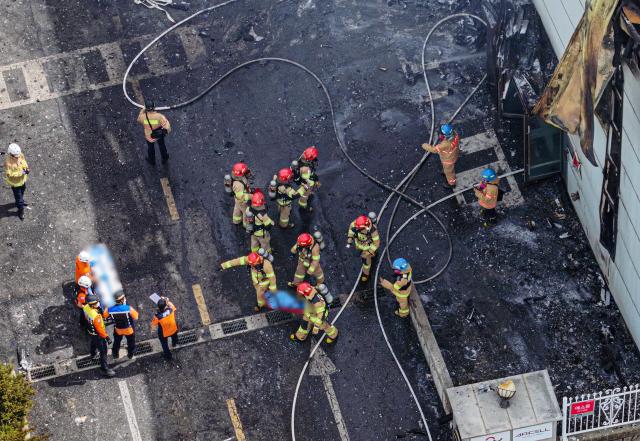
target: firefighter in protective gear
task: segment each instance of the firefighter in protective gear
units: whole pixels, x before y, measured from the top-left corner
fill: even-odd
[[[459,156],[459,144],[460,138],[456,131],[448,124],[443,124],[440,129],[439,143],[434,146],[427,143],[422,144],[422,148],[426,151],[432,153],[437,153],[439,156],[442,164],[443,170],[448,186],[452,188],[456,186],[457,180],[456,182],[455,164]]]
[[[256,292],[256,300],[258,305],[254,308],[256,312],[260,311],[266,304],[264,295],[267,290],[274,293],[277,291],[277,285],[275,272],[272,263],[268,260],[266,260],[256,252],[252,252],[248,255],[226,261],[221,264],[221,269],[224,270],[238,266],[250,266],[250,271],[252,283]]]
[[[392,293],[395,297],[398,303],[399,307],[394,313],[398,316],[403,318],[408,317],[410,312],[409,305],[409,298],[412,288],[412,268],[406,259],[402,258],[396,258],[392,265],[395,275],[395,280],[393,283],[381,277],[379,280],[380,285]]]
[[[232,191],[234,198],[234,207],[232,217],[232,221],[234,225],[238,225],[242,224],[246,229],[247,223],[246,214],[246,210],[251,199],[252,194],[249,182],[251,176],[251,172],[247,165],[241,162],[240,162],[233,165],[231,174],[232,180]]]
[[[300,158],[299,176],[297,181],[300,185],[301,195],[298,201],[300,208],[310,212],[314,210],[309,204],[309,198],[320,188],[320,183],[316,171],[318,155],[317,147],[313,146],[304,150],[304,151]]]
[[[252,196],[251,201],[251,205],[248,209],[253,215],[253,230],[251,234],[251,251],[256,252],[262,247],[267,253],[271,253],[270,240],[270,233],[269,231],[274,224],[273,220],[269,216],[266,210],[266,201],[265,196],[261,191],[256,191]]]
[[[327,321],[328,311],[326,303],[324,299],[313,286],[305,281],[297,286],[297,293],[305,299],[305,304],[302,318],[306,325],[301,324],[295,334],[290,335],[291,341],[305,341],[310,331],[315,335],[321,330],[327,334],[325,342],[331,344],[338,338],[338,329]]]
[[[292,202],[294,198],[301,197],[304,193],[304,188],[301,187],[297,190],[293,188],[292,184],[294,176],[294,172],[290,167],[279,170],[277,177],[276,197],[275,199],[279,209],[279,226],[282,228],[292,228],[296,225],[290,222],[290,216],[292,208]]]
[[[155,165],[155,144],[157,141],[162,159],[162,165],[168,161],[169,157],[165,143],[164,137],[171,132],[171,125],[167,118],[162,114],[156,111],[154,102],[150,100],[145,102],[145,107],[140,110],[137,120],[144,127],[144,134],[147,144],[147,157],[146,159],[149,164]],[[154,137],[154,132],[159,131],[163,129],[160,134]]]
[[[303,233],[298,236],[297,241],[290,250],[293,255],[298,254],[298,262],[293,281],[288,283],[289,287],[297,286],[304,281],[306,275],[315,276],[317,285],[324,283],[324,274],[320,262],[320,244],[316,243],[312,235],[308,233]]]
[[[90,351],[91,357],[95,357],[99,353],[101,369],[102,374],[108,377],[115,377],[115,372],[108,367],[107,358],[108,344],[111,343],[111,339],[107,333],[103,319],[99,309],[99,299],[95,294],[87,295],[86,303],[83,307],[83,311],[87,327],[87,331],[90,337]]]
[[[362,264],[362,269],[361,282],[366,282],[369,278],[372,262],[380,245],[380,238],[377,228],[369,217],[365,215],[361,215],[352,222],[349,228],[347,242],[348,249],[355,240],[355,248],[361,252]]]
[[[496,208],[500,191],[499,186],[499,179],[495,171],[489,167],[483,171],[481,181],[481,182],[473,188],[481,209],[481,213],[483,217],[483,226],[488,227],[495,225],[497,217]]]
[[[103,310],[103,319],[111,318],[114,323],[114,336],[112,350],[112,355],[114,359],[119,358],[119,352],[121,344],[123,338],[126,338],[127,344],[127,355],[130,360],[134,357],[135,345],[135,323],[138,319],[139,315],[137,311],[131,306],[126,303],[126,298],[123,292],[121,291],[115,295],[116,304]]]

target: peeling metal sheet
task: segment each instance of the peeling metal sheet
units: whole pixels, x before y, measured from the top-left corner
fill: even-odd
[[[585,155],[593,165],[597,165],[593,151],[593,139],[594,111],[614,71],[613,60],[614,53],[612,19],[619,1],[615,0],[587,0],[584,13],[551,80],[533,111],[547,122],[571,134],[578,134],[581,139],[581,146]]]

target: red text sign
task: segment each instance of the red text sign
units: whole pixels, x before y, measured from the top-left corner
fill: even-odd
[[[585,401],[576,402],[571,404],[570,416],[577,416],[594,413],[595,400],[587,400]]]

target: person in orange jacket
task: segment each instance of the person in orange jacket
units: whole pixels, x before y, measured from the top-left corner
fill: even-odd
[[[486,168],[482,174],[482,179],[480,183],[474,187],[474,191],[481,209],[481,213],[483,217],[483,227],[489,227],[496,224],[497,217],[496,208],[500,193],[499,184],[500,180],[497,176],[496,172],[490,168]]]
[[[76,258],[75,263],[75,283],[78,284],[79,280],[82,276],[87,276],[92,279],[92,272],[90,262],[90,254],[86,251],[81,251]]]
[[[457,162],[459,155],[459,136],[449,124],[443,124],[440,129],[441,134],[439,138],[439,143],[434,146],[427,143],[422,144],[422,148],[426,151],[432,153],[436,153],[439,155],[448,187],[455,188],[457,183],[457,180],[455,170],[455,163]]]
[[[103,310],[103,319],[111,318],[114,323],[114,336],[112,350],[112,355],[114,359],[119,358],[119,351],[123,337],[127,339],[127,355],[130,360],[134,357],[135,345],[135,322],[138,320],[139,314],[133,307],[126,303],[126,298],[123,292],[119,291],[115,296],[116,304]]]
[[[84,316],[87,324],[87,331],[90,337],[90,351],[91,357],[95,357],[99,352],[101,370],[102,374],[107,377],[111,377],[115,376],[115,372],[108,367],[107,358],[108,344],[111,343],[111,339],[106,330],[102,315],[100,313],[99,308],[100,308],[98,296],[92,293],[86,297],[86,303],[83,307]]]
[[[173,347],[177,346],[178,338],[178,328],[175,317],[176,308],[170,300],[163,296],[158,301],[157,305],[158,309],[153,318],[151,325],[152,330],[157,327],[158,336],[163,350],[164,358],[167,360],[172,360],[172,355],[168,343],[169,338],[171,338]]]

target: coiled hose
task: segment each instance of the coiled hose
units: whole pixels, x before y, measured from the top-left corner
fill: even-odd
[[[177,109],[193,103],[203,97],[227,78],[239,70],[252,64],[266,62],[280,62],[296,67],[311,76],[321,88],[327,100],[329,107],[336,139],[343,154],[350,164],[371,181],[391,192],[379,211],[379,220],[394,196],[398,197],[387,227],[387,242],[383,252],[389,260],[389,246],[409,223],[425,212],[430,214],[437,222],[448,238],[449,252],[446,263],[434,274],[426,279],[414,282],[418,284],[432,280],[444,272],[452,257],[452,242],[446,227],[438,217],[429,210],[436,205],[467,190],[461,190],[426,206],[404,192],[428,157],[428,152],[402,180],[396,187],[392,187],[370,174],[354,161],[349,154],[338,127],[333,102],[325,83],[312,71],[305,66],[290,59],[275,57],[263,57],[245,62],[229,70],[196,96],[186,101],[172,105],[157,107],[157,110],[168,110]],[[228,0],[221,3],[202,9],[169,27],[150,42],[135,56],[125,71],[122,84],[123,93],[127,100],[136,107],[143,108],[144,104],[135,102],[129,95],[127,89],[127,80],[133,66],[144,53],[169,33],[200,15],[237,2],[239,0]],[[486,25],[482,19],[472,14],[458,13],[440,20],[431,30],[424,41],[422,52],[422,61],[423,73],[430,103],[431,116],[430,144],[435,132],[435,112],[432,94],[426,71],[425,52],[428,41],[437,28],[444,23],[455,18],[471,17]],[[374,282],[374,297],[377,316],[382,333],[388,347],[410,391],[430,440],[432,440],[427,421],[418,399],[389,341],[382,323],[377,298],[377,282]],[[421,209],[400,226],[393,236],[389,237],[400,199],[404,199]],[[300,385],[312,358],[326,335],[323,333],[319,340],[313,347],[308,358],[303,367],[297,382],[292,403],[291,420],[291,440],[296,441],[295,430],[295,412]],[[352,298],[358,285],[362,270],[360,270],[355,283],[346,300],[330,323],[335,324]],[[449,120],[452,121],[485,80],[486,75]],[[377,280],[382,260],[380,259],[377,266],[375,279]],[[510,174],[522,172],[520,170]]]

